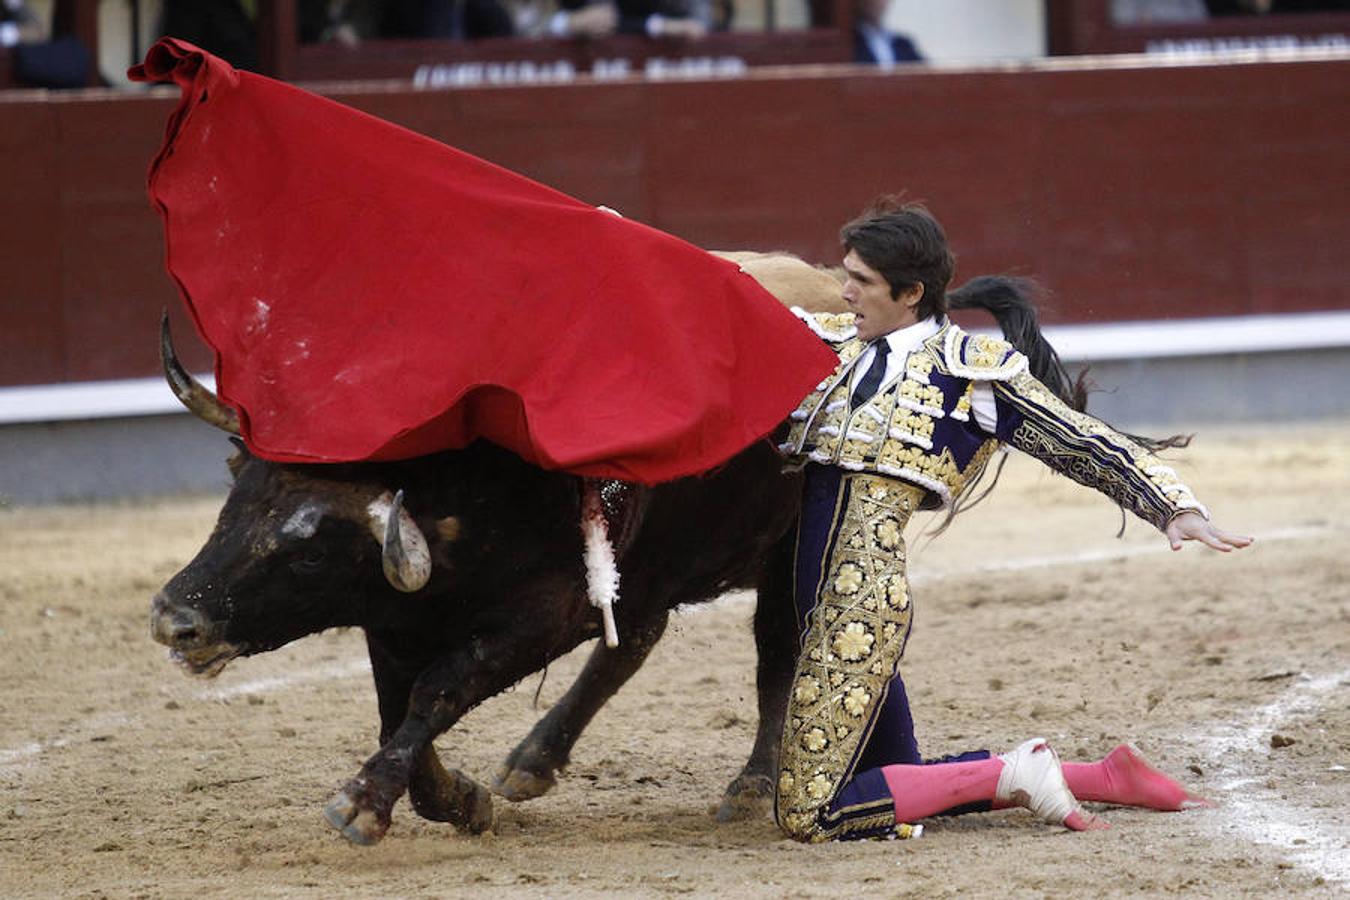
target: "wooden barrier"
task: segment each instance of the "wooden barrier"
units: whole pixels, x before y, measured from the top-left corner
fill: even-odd
[[[835,260],[837,226],[878,192],[902,190],[928,203],[947,226],[960,258],[957,278],[991,271],[1035,275],[1056,292],[1048,322],[1086,322],[1346,308],[1342,254],[1350,213],[1343,199],[1350,177],[1347,64],[1334,60],[1230,65],[1071,67],[1050,63],[987,71],[867,70],[847,66],[761,71],[717,81],[584,81],[576,84],[425,90],[383,84],[334,86],[331,96],[707,247],[787,249],[814,260]],[[162,233],[143,190],[146,167],[160,140],[175,91],[0,94],[0,198],[0,386],[154,375],[159,310],[171,309],[192,367],[208,368],[162,266]]]

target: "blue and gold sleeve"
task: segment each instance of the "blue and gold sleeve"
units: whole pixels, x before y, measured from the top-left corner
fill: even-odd
[[[1162,531],[1171,519],[1185,511],[1196,511],[1208,519],[1210,514],[1172,469],[1144,448],[1092,416],[1074,410],[1029,373],[1022,373],[1007,381],[992,383],[998,410],[997,437],[1079,483],[1094,488]]]

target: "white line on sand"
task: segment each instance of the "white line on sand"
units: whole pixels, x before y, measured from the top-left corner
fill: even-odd
[[[370,666],[367,658],[303,669],[289,674],[257,678],[231,685],[203,687],[193,692],[190,699],[202,702],[219,702],[242,696],[283,690],[313,682],[339,680],[370,672]],[[76,740],[102,732],[123,730],[141,721],[124,712],[112,712],[92,716],[76,721],[56,735],[9,748],[0,748],[0,776],[10,775],[33,765],[37,758],[48,751],[65,747]]]
[[[9,775],[30,766],[36,758],[50,750],[65,747],[79,737],[86,735],[96,736],[100,733],[122,730],[133,720],[125,713],[119,711],[89,716],[75,722],[58,734],[26,743],[16,747],[0,749],[0,776]]]
[[[285,689],[306,683],[346,678],[370,672],[369,660],[363,658],[339,664],[334,664],[307,669],[283,675],[269,676],[222,687],[212,686],[195,691],[194,699],[205,701],[218,701],[251,694],[258,694]]]
[[[1281,726],[1287,727],[1290,720],[1311,718],[1328,705],[1336,691],[1350,689],[1350,668],[1338,672],[1313,677],[1305,675],[1271,702],[1231,721],[1214,722],[1185,739],[1208,758],[1210,768],[1226,779],[1218,788],[1225,793],[1220,808],[1210,817],[1213,822],[1239,831],[1249,840],[1281,849],[1292,861],[1331,882],[1350,885],[1350,822],[1339,810],[1316,809],[1282,800],[1278,790],[1267,785],[1260,773],[1269,769],[1264,763],[1271,755],[1270,737]]]
[[[917,585],[949,577],[1058,567],[1119,560],[1141,556],[1160,555],[1173,552],[1162,537],[1144,544],[1123,544],[1117,547],[1108,547],[1073,553],[1009,559],[997,559],[979,563],[963,564],[959,566],[926,568],[915,566],[916,571],[910,573],[910,583]],[[1292,526],[1260,533],[1259,544],[1289,540],[1304,540],[1322,537],[1331,533],[1331,527],[1326,525]],[[681,612],[687,613],[696,612],[706,607],[722,608],[752,605],[755,599],[754,591],[738,591],[726,595],[710,604],[682,607]],[[1208,548],[1197,548],[1209,552]]]
[[[997,572],[1017,571],[1116,560],[1148,555],[1159,555],[1172,552],[1164,538],[1160,537],[1146,544],[1129,544],[1074,553],[993,561],[962,566],[958,569],[939,570],[919,573],[917,580],[933,579],[958,574],[964,575]],[[1258,539],[1261,544],[1274,541],[1301,540],[1319,537],[1330,533],[1330,527],[1325,525],[1310,526],[1293,526],[1261,533]]]

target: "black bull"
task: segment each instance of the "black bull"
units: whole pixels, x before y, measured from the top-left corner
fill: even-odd
[[[400,463],[323,466],[271,464],[240,448],[230,464],[235,480],[215,529],[200,553],[153,598],[152,634],[195,674],[214,674],[235,656],[264,652],[332,626],[360,626],[365,632],[381,717],[380,748],[327,805],[325,819],[355,843],[374,843],[386,833],[395,803],[407,791],[414,809],[424,817],[479,832],[492,822],[492,796],[471,778],[443,767],[431,742],[473,708],[600,632],[600,617],[587,598],[578,478],[529,466],[512,454],[482,442],[468,448]],[[507,758],[493,785],[508,800],[528,799],[549,790],[581,731],[608,698],[637,670],[663,631],[672,607],[708,600],[734,588],[755,586],[760,724],[749,761],[725,793],[723,819],[762,809],[770,793],[796,639],[788,574],[800,486],[767,442],[759,442],[707,477],[680,480],[651,490],[620,566],[622,595],[614,610],[620,644],[611,650],[600,641],[575,684]],[[179,368],[166,339],[166,372],[189,408],[214,424],[232,429],[232,415]],[[411,532],[411,555],[430,557],[430,571],[421,589],[395,588]],[[408,517],[388,498],[405,489]],[[385,536],[389,519],[403,524],[400,534]]]

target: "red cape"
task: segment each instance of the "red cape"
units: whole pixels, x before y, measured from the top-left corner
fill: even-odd
[[[425,137],[288,85],[235,69],[191,44],[164,38],[129,75],[136,81],[175,81],[183,91],[149,175],[149,192],[165,223],[168,265],[205,341],[215,351],[218,395],[239,411],[242,435],[254,453],[283,463],[406,459],[486,438],[545,468],[654,483],[714,468],[774,428],[837,363],[837,358],[751,277],[688,243],[584,203]]]

